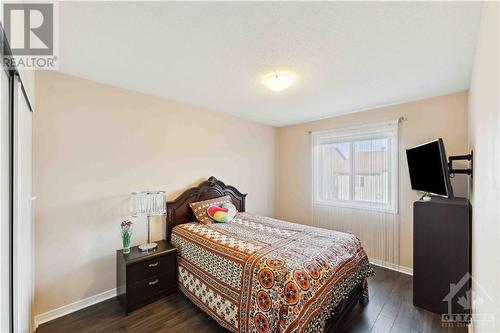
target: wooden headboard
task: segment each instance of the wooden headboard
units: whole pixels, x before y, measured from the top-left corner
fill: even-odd
[[[196,217],[189,206],[189,203],[211,199],[227,195],[231,197],[233,203],[239,212],[245,212],[245,198],[247,194],[242,193],[234,187],[229,185],[225,185],[222,181],[216,179],[215,177],[211,176],[208,180],[203,182],[196,187],[191,188],[183,192],[179,197],[172,201],[167,201],[166,231],[167,241],[170,242],[171,238],[172,228],[177,225],[190,222],[196,221]]]

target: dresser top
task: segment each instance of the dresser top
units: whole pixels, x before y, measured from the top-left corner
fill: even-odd
[[[415,203],[424,204],[436,204],[455,205],[461,205],[466,206],[469,204],[469,200],[465,198],[459,197],[447,198],[435,196],[432,196],[432,199],[429,201],[424,201],[421,199],[415,202]]]
[[[142,261],[143,260],[147,260],[167,254],[176,254],[177,249],[165,240],[162,240],[154,242],[158,244],[157,248],[153,251],[145,252],[140,251],[138,246],[130,247],[130,253],[126,254],[123,254],[122,250],[117,250],[117,255],[123,256],[124,261],[128,264]]]

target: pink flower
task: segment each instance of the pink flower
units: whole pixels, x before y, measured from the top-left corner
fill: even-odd
[[[121,223],[121,229],[124,230],[129,230],[131,228],[132,224],[133,223],[129,220],[123,220]]]

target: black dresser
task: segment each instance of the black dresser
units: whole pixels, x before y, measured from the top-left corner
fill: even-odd
[[[471,266],[471,207],[469,201],[464,198],[447,198],[433,197],[431,201],[425,202],[421,200],[414,203],[414,239],[413,298],[414,305],[441,315],[450,313],[457,314],[470,314],[470,307],[466,305],[467,297],[466,291],[470,290],[471,282],[470,278]]]
[[[118,299],[126,314],[145,305],[168,295],[177,290],[177,266],[176,257],[177,251],[175,247],[163,240],[157,242],[158,246],[156,250],[149,252],[140,252],[137,246],[132,247],[129,254],[123,254],[122,250],[117,250],[116,256],[117,260],[117,289]]]

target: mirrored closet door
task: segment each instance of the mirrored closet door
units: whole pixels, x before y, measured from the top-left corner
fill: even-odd
[[[14,332],[31,332],[32,319],[31,307],[34,294],[33,285],[33,233],[32,202],[33,198],[32,189],[32,113],[19,76],[15,74],[13,88],[13,109],[14,113],[13,124],[13,221],[13,303],[14,319],[13,326]]]
[[[32,181],[32,108],[17,68],[6,68],[2,67],[0,71],[0,154],[1,158],[0,167],[0,317],[0,332],[33,332],[33,325],[32,307],[34,292],[33,246]],[[12,55],[2,27],[0,24],[0,41],[1,67]]]
[[[11,247],[12,205],[12,184],[11,180],[12,174],[12,160],[11,156],[12,152],[12,115],[10,105],[11,99],[10,93],[11,73],[3,68],[0,71],[0,154],[1,158],[0,167],[0,332],[7,332],[11,331],[12,317],[12,296],[11,279],[12,275]]]

